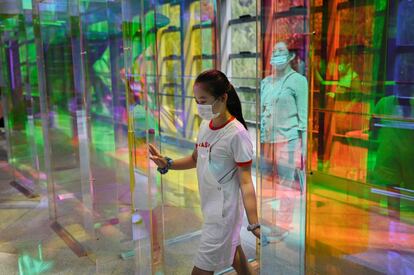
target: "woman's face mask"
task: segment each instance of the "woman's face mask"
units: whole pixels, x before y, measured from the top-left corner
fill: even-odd
[[[289,60],[289,55],[287,54],[283,54],[285,55],[278,55],[272,56],[271,61],[270,59],[270,64],[277,69],[282,69],[288,64]]]
[[[206,120],[210,120],[218,117],[220,115],[219,111],[218,113],[213,113],[213,107],[217,101],[217,98],[213,103],[209,105],[203,104],[197,104],[198,112],[198,113],[202,119]]]

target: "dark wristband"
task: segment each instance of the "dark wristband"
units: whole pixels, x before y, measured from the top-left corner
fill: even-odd
[[[165,167],[161,168],[159,167],[157,168],[158,172],[160,172],[162,174],[166,174],[168,172],[172,165],[173,161],[171,158],[167,157],[164,158],[167,160],[167,165]]]
[[[252,232],[258,228],[260,228],[260,224],[250,224],[247,226],[247,230],[251,232]]]

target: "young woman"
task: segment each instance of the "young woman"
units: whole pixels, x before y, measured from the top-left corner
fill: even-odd
[[[149,145],[152,160],[156,163],[160,172],[165,174],[169,169],[180,170],[197,168],[198,183],[204,220],[199,248],[194,262],[193,275],[204,274],[212,274],[233,265],[238,274],[251,274],[249,266],[240,243],[240,232],[243,216],[243,204],[246,211],[249,224],[248,228],[258,239],[260,235],[260,227],[257,214],[255,190],[252,182],[251,167],[253,152],[253,145],[248,133],[246,124],[243,118],[240,100],[234,88],[223,72],[216,70],[202,72],[197,78],[194,85],[194,94],[198,107],[199,114],[203,120],[200,126],[196,147],[191,155],[174,161],[161,155],[153,145]]]

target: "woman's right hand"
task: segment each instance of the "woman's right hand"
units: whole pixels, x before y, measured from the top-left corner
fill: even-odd
[[[150,155],[149,157],[158,167],[163,168],[167,166],[167,160],[161,155],[159,151],[154,145],[150,144],[149,145],[149,149]]]

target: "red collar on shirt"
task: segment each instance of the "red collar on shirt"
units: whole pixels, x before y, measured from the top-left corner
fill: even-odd
[[[232,115],[231,118],[224,124],[218,127],[214,127],[211,119],[211,122],[210,120],[209,126],[211,130],[218,130],[223,128],[229,123],[235,119],[234,115],[233,117]]]

